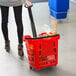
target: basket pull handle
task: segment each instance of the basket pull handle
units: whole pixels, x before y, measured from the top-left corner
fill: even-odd
[[[29,9],[28,10],[30,20],[31,26],[33,37],[37,37],[37,35],[35,25],[33,17],[31,8],[33,5],[31,7],[27,7],[27,5],[24,6]]]

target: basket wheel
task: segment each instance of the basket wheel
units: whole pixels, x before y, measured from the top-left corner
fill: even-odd
[[[30,68],[31,69],[32,69],[31,65]]]

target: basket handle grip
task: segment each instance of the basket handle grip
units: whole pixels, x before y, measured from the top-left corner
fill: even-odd
[[[34,7],[33,6],[33,4],[29,7],[27,5],[27,4],[25,4],[24,7],[29,8]]]

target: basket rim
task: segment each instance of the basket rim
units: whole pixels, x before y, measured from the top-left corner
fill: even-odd
[[[40,37],[28,38],[27,37],[24,39],[31,39],[29,40],[36,39],[40,39],[47,38],[59,36],[61,35],[57,34],[55,35],[48,36]]]

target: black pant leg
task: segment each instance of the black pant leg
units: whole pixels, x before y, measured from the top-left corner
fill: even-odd
[[[19,43],[21,43],[22,45],[23,41],[23,29],[22,16],[22,5],[20,6],[13,7],[14,11],[15,20],[17,25],[17,27],[18,39]]]
[[[9,40],[8,35],[8,17],[9,11],[9,7],[1,6],[1,10],[2,22],[2,30],[5,41],[8,41]]]

